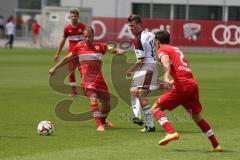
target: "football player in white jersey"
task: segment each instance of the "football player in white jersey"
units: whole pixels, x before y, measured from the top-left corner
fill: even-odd
[[[147,96],[151,90],[155,89],[157,84],[157,73],[158,75],[157,65],[155,59],[155,50],[154,41],[155,39],[153,34],[147,31],[144,31],[141,25],[143,21],[139,15],[130,15],[128,18],[128,24],[132,33],[135,37],[133,41],[134,47],[134,51],[136,55],[137,61],[127,72],[127,76],[132,76],[132,82],[130,90],[132,107],[134,114],[133,122],[140,125],[143,125],[143,120],[141,119],[141,115],[140,108],[142,108],[144,114],[146,119],[145,127],[140,131],[145,132],[155,132],[155,127],[153,121],[150,104],[148,103]]]

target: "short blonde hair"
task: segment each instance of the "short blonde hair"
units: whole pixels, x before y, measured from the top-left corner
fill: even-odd
[[[94,36],[94,30],[92,26],[87,26],[84,30],[84,31],[91,32]]]

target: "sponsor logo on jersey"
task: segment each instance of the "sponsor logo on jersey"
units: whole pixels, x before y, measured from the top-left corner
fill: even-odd
[[[97,45],[96,47],[95,45],[95,49],[98,50],[101,48]]]

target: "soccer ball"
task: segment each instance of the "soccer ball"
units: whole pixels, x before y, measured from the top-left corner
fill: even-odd
[[[54,129],[53,124],[49,121],[43,121],[39,122],[37,129],[38,134],[41,135],[51,135],[52,134]]]

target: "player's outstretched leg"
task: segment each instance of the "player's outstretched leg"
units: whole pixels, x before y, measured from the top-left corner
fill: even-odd
[[[202,117],[200,113],[195,113],[197,114],[192,114],[192,117],[196,124],[199,126],[203,133],[205,133],[210,141],[212,145],[213,149],[212,151],[217,152],[223,152],[224,150],[220,145],[216,137],[213,132],[213,131],[207,121]]]
[[[178,140],[180,136],[171,125],[167,118],[167,117],[162,110],[158,108],[153,111],[153,114],[155,118],[165,130],[166,131],[166,135],[163,139],[159,141],[159,145],[165,145],[172,141],[177,140]],[[157,103],[153,104],[156,105],[156,104]]]

